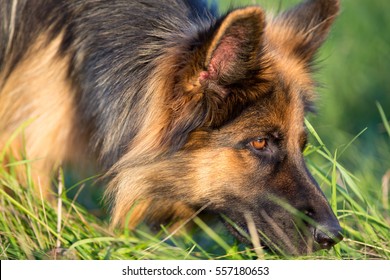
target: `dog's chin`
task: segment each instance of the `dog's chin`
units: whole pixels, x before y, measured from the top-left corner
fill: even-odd
[[[294,251],[285,250],[281,250],[280,246],[272,244],[271,245],[265,242],[261,242],[263,249],[268,252],[272,252],[280,255],[291,256],[302,256],[307,255],[320,250],[328,250],[332,248],[332,246],[324,247],[314,241],[308,237],[309,241],[303,241],[301,245],[296,247]],[[223,221],[224,226],[228,229],[231,234],[240,242],[244,244],[250,246],[254,246],[250,238],[250,234],[248,229],[246,225],[240,225],[236,223],[234,227],[230,222]]]

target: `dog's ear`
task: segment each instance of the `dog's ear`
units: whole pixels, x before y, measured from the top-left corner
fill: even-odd
[[[318,49],[322,44],[326,38],[335,19],[339,11],[340,1],[338,0],[306,0],[306,1],[279,15],[274,20],[267,31],[267,35],[270,36],[272,41],[279,46],[286,48],[289,52],[294,54],[300,59],[310,62]]]
[[[265,18],[263,10],[258,7],[248,7],[232,11],[223,17],[207,30],[199,33],[193,48],[185,59],[186,63],[176,77],[175,88],[168,102],[171,107],[171,117],[170,132],[166,134],[168,138],[173,139],[174,146],[179,147],[184,143],[188,133],[200,127],[213,128],[220,126],[229,119],[238,114],[243,107],[250,102],[255,100],[264,92],[256,86],[263,81],[261,73],[267,68],[261,61],[263,42],[263,34],[265,26]]]
[[[204,61],[204,71],[200,73],[199,80],[201,84],[214,84],[214,86],[226,86],[232,84],[245,78],[247,73],[253,69],[259,67],[259,57],[262,44],[263,34],[265,22],[263,11],[258,7],[249,7],[247,8],[235,10],[230,13],[218,23],[218,28],[213,33],[204,51],[206,55]]]

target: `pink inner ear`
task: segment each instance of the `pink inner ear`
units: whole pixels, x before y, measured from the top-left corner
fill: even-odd
[[[234,66],[237,61],[237,55],[239,51],[239,43],[240,39],[239,36],[236,38],[232,36],[225,36],[220,42],[212,54],[208,67],[207,71],[200,72],[199,81],[202,82],[206,80],[217,80],[220,76],[224,75],[228,75],[235,70]]]

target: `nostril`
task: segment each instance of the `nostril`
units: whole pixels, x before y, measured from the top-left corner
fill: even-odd
[[[306,215],[309,217],[313,217],[313,215],[314,215],[312,210],[305,210],[304,213]]]
[[[340,242],[343,238],[340,227],[336,228],[330,229],[320,229],[316,228],[314,231],[314,238],[317,243],[324,249],[329,249],[336,244]]]
[[[321,246],[321,248],[325,249],[329,249],[330,248],[335,244],[332,238],[331,238],[319,229],[315,229],[314,237],[316,242]]]

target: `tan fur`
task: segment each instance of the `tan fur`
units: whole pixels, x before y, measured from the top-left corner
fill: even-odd
[[[115,173],[123,165],[130,162],[135,166],[145,164],[162,155],[167,151],[167,147],[164,147],[163,140],[163,136],[166,129],[169,118],[169,111],[163,97],[155,94],[157,92],[163,95],[168,95],[167,90],[172,87],[166,77],[174,74],[173,69],[165,66],[171,64],[173,57],[167,57],[165,63],[159,63],[153,75],[155,78],[151,80],[148,86],[148,94],[145,96],[151,96],[150,105],[155,110],[149,110],[147,116],[143,119],[143,124],[140,131],[129,147],[127,152],[116,165],[114,165],[111,172]],[[141,190],[137,191],[136,189],[138,177],[142,178],[142,174],[146,171],[142,168],[133,168],[129,174],[128,172],[129,165],[126,170],[120,172],[110,183],[108,187],[108,192],[112,197],[116,206],[114,210],[112,220],[114,225],[125,222],[124,218],[131,210],[128,226],[135,227],[145,216],[153,201],[149,199],[144,200]],[[113,194],[114,190],[119,189],[120,195]],[[133,190],[128,190],[130,186]]]
[[[0,150],[4,149],[4,145],[15,131],[27,121],[29,123],[22,133],[13,142],[9,152],[17,153],[19,148],[25,146],[26,152],[25,157],[32,161],[33,178],[36,184],[39,176],[43,190],[46,195],[50,187],[49,173],[64,160],[67,156],[75,153],[75,148],[72,136],[75,129],[74,107],[73,102],[74,94],[66,78],[66,72],[68,61],[67,57],[61,57],[57,56],[58,47],[62,38],[58,37],[47,44],[45,35],[41,35],[32,46],[22,61],[11,74],[5,82],[0,93],[0,133]],[[24,169],[22,165],[17,172],[25,184]],[[16,157],[21,159],[20,154]]]

